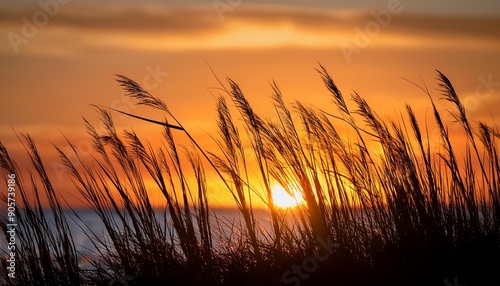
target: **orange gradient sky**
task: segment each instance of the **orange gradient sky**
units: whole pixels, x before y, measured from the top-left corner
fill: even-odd
[[[435,69],[440,70],[452,80],[473,121],[500,122],[500,5],[494,1],[440,1],[438,5],[430,1],[340,1],[336,4],[328,4],[323,1],[186,1],[142,1],[111,2],[52,0],[44,8],[35,2],[21,1],[15,4],[2,0],[0,15],[0,62],[0,140],[21,163],[27,159],[14,131],[29,133],[36,141],[47,165],[56,166],[57,159],[51,144],[65,146],[63,134],[82,148],[88,147],[82,117],[97,125],[97,116],[91,104],[110,106],[139,115],[161,120],[163,115],[135,105],[125,97],[114,79],[114,74],[126,75],[141,84],[154,95],[161,97],[184,125],[206,149],[216,147],[208,135],[216,132],[215,98],[220,87],[210,68],[221,78],[228,76],[237,82],[257,111],[272,118],[271,89],[269,82],[276,81],[288,102],[299,101],[326,109],[335,110],[317,72],[318,62],[325,66],[346,96],[354,90],[365,98],[379,114],[392,116],[409,102],[423,121],[430,105],[427,96],[402,78],[425,83],[432,91],[435,99],[439,98]],[[117,127],[133,129],[154,142],[160,128],[114,114]],[[68,192],[68,200],[77,202],[77,195],[69,191],[70,182],[55,167],[50,169],[51,175],[59,179],[62,192]],[[227,205],[230,197],[217,191],[218,185],[210,186],[212,203]],[[445,107],[444,101],[437,101],[440,106]]]

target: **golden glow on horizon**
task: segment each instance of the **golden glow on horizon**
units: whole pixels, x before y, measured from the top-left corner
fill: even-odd
[[[298,190],[293,190],[291,195],[281,186],[275,186],[272,190],[272,198],[275,206],[279,207],[280,208],[288,208],[295,207],[301,204],[304,204],[305,202],[302,196]]]

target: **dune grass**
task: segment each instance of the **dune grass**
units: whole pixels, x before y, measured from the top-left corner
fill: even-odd
[[[469,121],[466,111],[448,78],[438,71],[440,97],[453,105],[451,112],[462,128],[465,142],[454,142],[430,92],[424,87],[419,87],[431,103],[437,138],[430,138],[431,127],[422,128],[410,106],[394,121],[380,117],[361,96],[354,93],[348,102],[324,67],[320,66],[318,72],[330,94],[333,103],[329,110],[312,107],[299,101],[287,106],[277,84],[271,83],[277,120],[267,120],[255,113],[238,84],[229,78],[216,102],[219,135],[214,135],[217,150],[204,150],[162,101],[125,76],[117,75],[117,80],[127,94],[139,104],[161,110],[170,121],[160,122],[130,114],[126,114],[162,127],[162,146],[154,146],[142,140],[132,131],[117,131],[109,109],[96,107],[105,130],[98,130],[85,119],[88,135],[93,143],[94,152],[90,161],[81,157],[76,147],[68,141],[72,154],[66,153],[56,146],[75,188],[101,220],[107,231],[105,240],[89,233],[95,248],[90,268],[79,266],[80,256],[73,241],[61,197],[48,175],[34,141],[27,134],[20,137],[32,161],[34,173],[23,174],[0,142],[0,165],[4,174],[14,173],[18,177],[22,208],[17,213],[19,227],[17,279],[8,279],[4,255],[0,272],[6,285],[446,285],[456,280],[465,285],[499,285],[500,279],[496,273],[500,266],[500,169],[498,154],[499,129],[486,123]],[[242,218],[242,224],[217,218],[216,212],[209,203],[206,172],[216,172],[226,194],[231,195]],[[286,213],[277,208],[272,199],[272,185],[277,182],[290,192],[299,189],[306,203]],[[255,218],[256,198],[265,202],[270,228],[263,228]],[[151,191],[162,192],[165,207],[158,209],[152,204]],[[47,196],[52,218],[49,222],[40,202],[42,196]],[[190,147],[178,144],[175,137],[183,135],[191,141]],[[352,135],[347,137],[337,129],[345,125]],[[2,218],[2,233],[7,236],[6,219]],[[439,148],[430,147],[433,139],[439,142]]]

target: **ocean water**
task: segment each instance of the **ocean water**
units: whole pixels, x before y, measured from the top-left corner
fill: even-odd
[[[80,255],[80,266],[89,266],[89,260],[98,259],[96,246],[104,250],[104,245],[98,243],[94,245],[96,241],[107,242],[109,236],[104,224],[97,213],[89,209],[83,209],[74,211],[66,211],[65,215],[76,248]],[[220,208],[211,210],[210,217],[213,238],[216,237],[213,242],[215,247],[223,247],[222,243],[228,243],[230,238],[238,235],[244,225],[244,220],[240,213],[237,209],[229,208]],[[272,229],[267,211],[258,208],[254,213],[260,235],[263,236]],[[170,216],[159,210],[155,213],[160,225],[171,225],[171,221]],[[0,248],[5,254],[7,251],[7,244],[6,237],[2,236],[0,239]],[[55,227],[53,215],[48,210],[44,215],[51,226]],[[118,214],[113,214],[114,218],[117,223],[118,228],[122,229],[124,225],[120,222]],[[18,248],[23,246],[18,244]],[[21,222],[18,222],[18,228]]]

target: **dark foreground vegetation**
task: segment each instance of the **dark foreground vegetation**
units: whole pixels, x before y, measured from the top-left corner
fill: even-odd
[[[71,153],[57,149],[77,192],[84,197],[88,205],[101,219],[107,230],[106,239],[90,233],[95,248],[87,266],[78,265],[82,258],[73,241],[64,201],[30,135],[19,135],[32,161],[32,173],[22,173],[0,142],[0,165],[5,179],[8,174],[16,174],[18,210],[16,279],[8,278],[8,249],[3,249],[0,271],[3,285],[361,285],[500,285],[500,165],[498,155],[499,129],[481,122],[471,122],[450,81],[438,71],[439,93],[442,99],[449,101],[455,122],[461,126],[461,142],[452,142],[448,127],[426,87],[420,87],[424,96],[428,95],[432,114],[425,126],[420,125],[410,105],[396,122],[381,118],[356,92],[348,102],[325,69],[321,65],[318,71],[333,101],[332,106],[319,109],[297,102],[287,106],[277,85],[270,85],[278,120],[266,120],[255,113],[238,85],[229,79],[217,101],[219,135],[215,137],[218,150],[203,150],[160,99],[152,96],[133,81],[123,76],[116,77],[126,93],[140,104],[164,111],[168,121],[150,123],[161,125],[164,144],[156,148],[142,140],[132,131],[120,131],[115,128],[110,109],[96,107],[103,124],[99,129],[84,121],[94,148],[91,161],[82,157],[77,147],[70,142]],[[208,203],[206,173],[215,171],[225,192],[233,197],[242,218],[242,223],[213,220],[214,213]],[[301,190],[306,203],[288,214],[276,208],[271,198],[271,188],[275,181],[286,188]],[[262,228],[254,217],[256,199],[264,200],[271,227]],[[163,220],[151,202],[151,190],[164,194]],[[48,221],[41,198],[48,198],[52,220]],[[176,136],[186,136],[191,142],[188,147],[178,145]],[[8,237],[7,218],[2,216],[2,232]],[[257,173],[258,184],[248,179]],[[432,141],[438,142],[438,147],[431,146]]]

